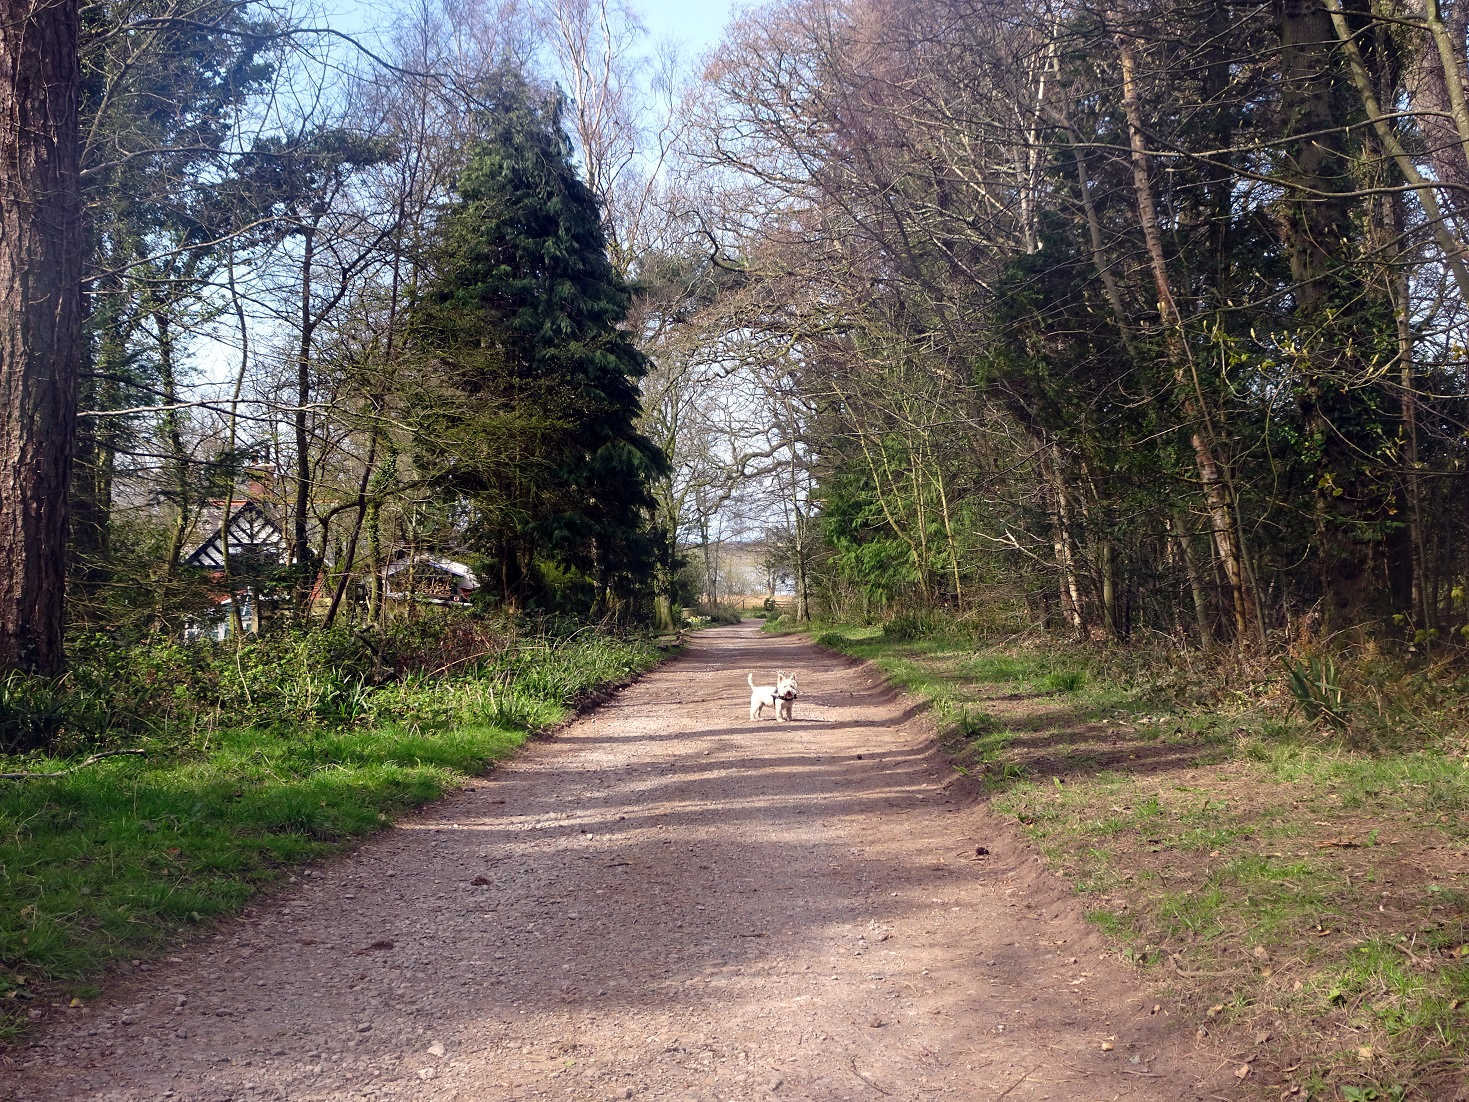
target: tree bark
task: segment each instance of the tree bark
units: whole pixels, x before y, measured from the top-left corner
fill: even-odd
[[[1382,109],[1370,75],[1338,1],[1332,0],[1326,9],[1348,64],[1348,72],[1358,91],[1378,139],[1422,204],[1429,227],[1462,296],[1469,302],[1469,266],[1465,262],[1464,245],[1455,238],[1437,200],[1434,183],[1423,176],[1395,132],[1391,116]],[[1433,134],[1446,125],[1442,119],[1425,111],[1420,123]],[[1457,159],[1447,161],[1439,156],[1434,162],[1443,174],[1451,178],[1458,170]],[[1430,138],[1430,151],[1437,153],[1439,139]]]
[[[1410,284],[1407,255],[1399,255],[1386,265],[1386,277],[1394,315],[1401,409],[1401,475],[1407,507],[1408,566],[1409,580],[1408,607],[1420,627],[1426,630],[1435,627],[1434,610],[1426,594],[1427,559],[1422,502],[1418,421],[1418,385],[1415,361],[1416,341],[1411,316]],[[1383,230],[1388,244],[1402,240],[1402,231],[1406,221],[1403,195],[1395,194],[1381,198]]]
[[[227,458],[232,465],[235,461],[238,442],[239,407],[250,362],[249,330],[243,304],[236,281],[234,248],[230,244],[227,266],[227,284],[237,324],[240,344],[240,362],[236,374],[229,408],[227,438]],[[243,633],[244,625],[240,605],[244,596],[234,587],[230,549],[230,536],[235,484],[232,476],[225,487],[220,517],[220,546],[222,583],[230,595],[229,609],[230,629],[237,639]]]
[[[375,420],[371,433],[368,452],[359,484],[356,503],[356,517],[341,561],[339,575],[323,623],[325,629],[331,628],[338,613],[353,572],[357,548],[369,508],[368,490],[375,468],[379,437],[377,425]],[[373,416],[378,416],[374,405]]]
[[[1053,442],[1044,446],[1040,454],[1043,476],[1047,484],[1047,506],[1052,528],[1054,552],[1058,575],[1058,595],[1063,617],[1067,626],[1081,638],[1087,638],[1089,630],[1078,579],[1071,524],[1069,497],[1062,472],[1059,449]]]
[[[162,423],[168,451],[168,463],[171,480],[170,490],[174,497],[174,522],[163,571],[165,577],[175,577],[191,522],[188,461],[183,439],[181,409],[169,408],[162,413]],[[163,402],[170,407],[176,407],[181,401],[177,384],[171,320],[165,311],[154,311],[159,363],[160,380]]]
[[[0,668],[55,673],[63,666],[64,591],[69,491],[75,446],[75,415],[81,347],[80,295],[82,244],[80,215],[78,101],[79,0],[7,0],[0,8]]]
[[[1123,83],[1123,100],[1128,126],[1134,182],[1140,222],[1158,297],[1158,311],[1164,330],[1166,352],[1173,372],[1178,402],[1190,425],[1190,442],[1209,513],[1214,544],[1229,585],[1236,632],[1240,641],[1262,642],[1263,630],[1236,525],[1234,495],[1216,457],[1210,416],[1192,364],[1168,274],[1148,170],[1135,77],[1135,57],[1131,39],[1120,35],[1118,41]]]
[[[293,418],[296,453],[296,485],[293,509],[292,563],[299,572],[297,603],[299,612],[308,613],[313,580],[308,571],[311,555],[308,532],[309,508],[312,480],[308,418],[308,408],[311,398],[311,353],[315,321],[312,310],[312,282],[315,240],[315,225],[303,229],[304,238],[300,296],[301,326],[296,360],[297,374],[297,406]]]
[[[1207,648],[1212,642],[1213,634],[1207,596],[1192,547],[1192,532],[1184,520],[1184,515],[1181,511],[1169,520],[1172,534],[1184,566],[1194,610],[1199,641],[1202,647]]]
[[[961,578],[959,549],[955,534],[942,464],[935,460],[935,483],[938,494],[942,521],[949,549],[951,572],[954,588],[956,611],[963,613],[965,597]]]
[[[380,518],[380,502],[375,498],[370,498],[365,519],[367,529],[370,567],[368,593],[367,623],[380,627],[385,621],[384,571],[386,564],[384,560]]]

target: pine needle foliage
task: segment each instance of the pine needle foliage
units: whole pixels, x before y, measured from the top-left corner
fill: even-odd
[[[506,74],[493,90],[485,137],[472,152],[442,224],[434,277],[416,320],[416,340],[426,359],[427,396],[417,435],[420,460],[444,489],[472,501],[474,533],[491,552],[503,597],[509,604],[545,597],[551,577],[577,579],[587,602],[604,610],[633,595],[651,571],[649,479],[667,470],[667,458],[635,426],[641,410],[637,382],[648,366],[623,326],[630,304],[629,290],[609,260],[598,202],[576,173],[557,95],[540,96],[519,77]]]

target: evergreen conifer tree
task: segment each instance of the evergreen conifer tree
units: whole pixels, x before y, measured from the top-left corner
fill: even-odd
[[[456,201],[443,219],[434,276],[418,314],[417,341],[425,355],[427,388],[420,424],[420,460],[445,489],[468,498],[474,505],[473,526],[494,561],[503,598],[512,604],[543,593],[549,572],[579,579],[590,600],[605,605],[647,586],[652,556],[649,479],[666,470],[667,459],[636,427],[640,404],[637,380],[646,372],[646,361],[622,326],[630,303],[629,290],[610,263],[597,200],[576,173],[557,97],[540,98],[517,77],[506,75],[495,93],[497,110],[458,181]]]

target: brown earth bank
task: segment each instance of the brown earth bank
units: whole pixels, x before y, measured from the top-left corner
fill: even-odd
[[[794,638],[765,638],[752,623],[699,633],[683,655],[485,778],[342,857],[305,871],[292,885],[164,960],[139,964],[94,1004],[67,1012],[0,1057],[0,1097],[9,1100],[418,1100],[641,1099],[736,1102],[753,1099],[1178,1100],[1238,1097],[1232,1063],[1196,1042],[1194,1029],[1101,942],[1072,894],[1000,817],[955,787],[918,709],[866,668]],[[749,721],[746,673],[766,679],[779,667],[801,674],[793,722]]]

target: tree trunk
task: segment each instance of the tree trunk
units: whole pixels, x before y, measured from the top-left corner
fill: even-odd
[[[368,536],[368,550],[370,566],[367,619],[369,624],[381,626],[385,619],[384,570],[386,565],[383,556],[379,501],[375,497],[370,499],[365,520]]]
[[[793,447],[791,463],[792,492],[791,496],[796,601],[796,620],[804,624],[810,621],[808,546],[805,539],[805,520],[800,503],[800,486],[796,467],[795,450]]]
[[[1402,451],[1400,469],[1407,505],[1407,522],[1409,549],[1409,609],[1421,628],[1428,630],[1435,626],[1434,609],[1427,595],[1425,584],[1428,566],[1425,546],[1418,430],[1418,389],[1415,366],[1415,336],[1410,315],[1411,307],[1407,256],[1400,256],[1388,268],[1388,280],[1395,322],[1400,388]],[[1399,193],[1382,198],[1385,229],[1391,242],[1400,240],[1401,229],[1406,222],[1403,196]]]
[[[1398,138],[1393,117],[1384,111],[1364,60],[1339,2],[1332,2],[1327,10],[1351,78],[1358,91],[1377,138],[1404,178],[1412,187],[1423,208],[1427,223],[1462,297],[1469,302],[1469,267],[1465,263],[1465,247],[1454,235],[1439,205],[1433,180],[1426,178],[1418,169],[1413,157]],[[1450,145],[1461,145],[1467,136],[1458,136],[1446,118],[1445,104],[1434,93],[1435,72],[1432,66],[1422,64],[1422,54],[1418,68],[1428,70],[1419,73],[1416,121],[1427,139],[1428,155],[1441,179],[1450,183],[1461,180],[1459,157],[1446,155]],[[1446,197],[1452,203],[1464,201],[1458,189],[1450,189]]]
[[[956,611],[962,613],[964,609],[964,593],[960,571],[959,550],[955,535],[942,464],[935,461],[935,483],[939,498],[942,520],[949,549],[951,572],[954,589]]]
[[[80,288],[82,253],[78,112],[78,0],[9,0],[0,11],[0,264],[0,668],[55,673],[63,666],[64,591],[69,492],[74,454],[76,401],[81,348]]]
[[[1082,638],[1087,636],[1088,630],[1077,572],[1071,524],[1069,497],[1061,470],[1059,449],[1053,443],[1045,445],[1041,453],[1042,472],[1047,486],[1047,506],[1052,528],[1054,553],[1058,576],[1058,595],[1063,618],[1068,628]]]
[[[1116,558],[1114,541],[1108,537],[1101,537],[1097,543],[1098,571],[1100,575],[1100,587],[1104,625],[1110,640],[1119,641],[1125,636],[1116,598]]]
[[[297,406],[293,418],[296,452],[296,486],[293,512],[293,564],[299,572],[297,602],[298,610],[307,614],[313,580],[308,570],[311,559],[308,532],[309,506],[312,480],[307,408],[311,398],[311,355],[314,324],[311,302],[315,236],[314,226],[304,229],[304,244],[301,279],[301,329],[296,361],[297,373]]]
[[[369,508],[368,491],[375,468],[379,436],[376,420],[371,433],[368,452],[359,484],[356,507],[356,516],[340,565],[340,571],[323,624],[323,628],[330,629],[338,613],[353,571],[357,548]],[[376,418],[376,403],[371,404]]]
[[[1263,642],[1263,635],[1254,594],[1236,526],[1234,495],[1216,457],[1211,418],[1183,335],[1182,320],[1172,293],[1149,176],[1135,78],[1135,60],[1131,38],[1118,36],[1123,86],[1123,102],[1128,125],[1134,183],[1140,222],[1158,297],[1158,311],[1164,330],[1166,353],[1174,376],[1176,397],[1190,427],[1190,444],[1210,517],[1213,542],[1228,581],[1237,637],[1241,641]]]
[[[1312,492],[1313,546],[1325,625],[1331,629],[1355,622],[1379,597],[1372,567],[1374,546],[1359,533],[1374,522],[1387,503],[1360,461],[1376,435],[1360,425],[1374,420],[1374,411],[1353,383],[1362,366],[1355,350],[1367,337],[1363,288],[1344,276],[1344,265],[1352,260],[1349,243],[1358,234],[1353,217],[1356,203],[1344,193],[1353,188],[1353,152],[1339,123],[1345,115],[1346,74],[1341,65],[1332,18],[1320,0],[1278,0],[1283,145],[1280,174],[1288,190],[1282,227],[1290,265],[1295,315],[1300,332],[1317,334],[1295,355],[1299,413],[1305,429],[1305,458]]]
[[[183,443],[181,409],[170,408],[163,411],[162,418],[168,453],[168,464],[175,510],[174,523],[163,569],[164,577],[175,577],[191,521],[188,479],[188,459]],[[162,398],[165,405],[176,406],[180,403],[174,359],[174,343],[170,320],[166,313],[159,311],[153,314],[156,330]]]
[[[711,607],[718,602],[719,564],[718,534],[711,531],[710,523],[711,515],[701,511],[698,520],[701,553],[704,569],[704,577],[703,600]]]
[[[1183,514],[1179,513],[1170,520],[1172,534],[1184,566],[1194,610],[1200,646],[1207,648],[1212,641],[1213,634],[1207,596],[1192,547],[1192,532],[1183,519]]]
[[[249,329],[235,275],[235,254],[231,243],[227,265],[227,284],[237,324],[240,344],[240,363],[235,377],[228,418],[227,443],[227,459],[232,465],[235,461],[238,442],[239,407],[250,362]],[[243,634],[244,626],[240,606],[243,595],[236,591],[233,581],[230,548],[230,532],[234,495],[234,480],[232,475],[224,490],[220,519],[220,546],[222,583],[230,596],[229,610],[230,628],[236,638]]]
[[[909,474],[912,487],[915,513],[915,528],[917,535],[916,567],[924,607],[931,607],[934,603],[934,590],[931,565],[932,559],[928,538],[928,519],[926,513],[922,479],[920,475],[918,453],[910,443],[909,452]]]

